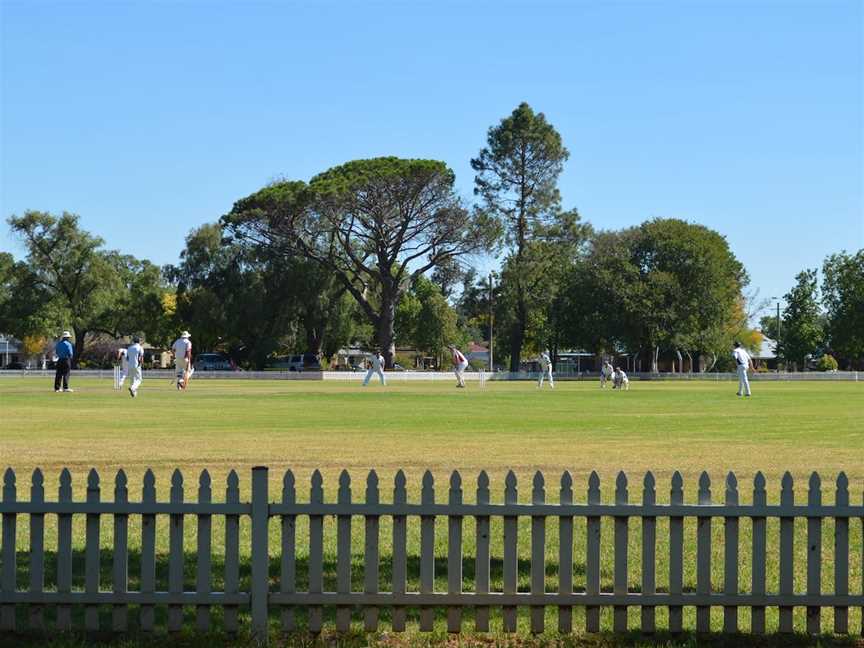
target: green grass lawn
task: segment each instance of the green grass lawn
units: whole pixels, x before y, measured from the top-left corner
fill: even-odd
[[[183,469],[187,501],[194,500],[200,471],[206,468],[213,478],[214,499],[223,500],[227,472],[236,468],[246,498],[252,465],[270,466],[271,499],[278,499],[284,470],[295,471],[299,500],[308,499],[310,473],[317,468],[324,474],[326,499],[334,500],[339,471],[350,470],[354,500],[362,500],[368,471],[375,468],[380,480],[382,501],[391,500],[394,473],[403,468],[408,478],[409,498],[419,499],[420,477],[427,468],[436,476],[436,499],[446,501],[450,471],[461,471],[465,501],[473,501],[477,474],[483,468],[489,473],[493,500],[502,500],[504,475],[511,469],[518,475],[521,502],[530,498],[532,474],[540,469],[546,477],[547,501],[557,501],[561,472],[571,471],[576,501],[584,501],[588,476],[593,469],[600,474],[604,501],[611,501],[617,471],[627,472],[631,500],[640,501],[644,474],[650,469],[657,479],[658,501],[668,501],[670,477],[678,469],[685,478],[685,499],[694,502],[699,472],[710,472],[714,501],[723,500],[725,474],[737,473],[742,502],[750,502],[754,472],[761,470],[768,480],[769,501],[778,500],[781,474],[788,469],[796,479],[796,501],[805,502],[809,473],[815,469],[823,477],[823,501],[833,502],[834,480],[841,469],[849,477],[852,502],[861,503],[864,486],[864,383],[755,383],[752,399],[737,399],[734,382],[632,382],[630,392],[601,390],[596,382],[560,382],[555,390],[538,391],[533,382],[495,383],[458,390],[449,382],[361,386],[355,383],[272,381],[194,381],[187,393],[177,393],[162,379],[146,380],[137,399],[111,389],[109,381],[73,379],[74,394],[54,394],[50,379],[3,379],[0,383],[0,462],[17,470],[19,498],[29,497],[30,472],[37,466],[44,470],[47,497],[55,499],[59,471],[66,466],[73,472],[75,499],[83,499],[88,469],[95,467],[102,477],[103,499],[112,499],[114,472],[122,467],[129,477],[130,499],[139,499],[143,472],[149,467],[155,471],[160,499],[167,499],[172,470]],[[862,573],[861,523],[851,526],[851,591],[861,593]],[[557,588],[557,522],[547,522],[547,590]],[[668,573],[668,522],[658,521],[658,589],[666,588]],[[695,522],[689,520],[685,529],[685,588],[695,587]],[[640,580],[640,524],[630,521],[630,586],[637,590]],[[576,520],[574,580],[577,588],[584,587],[585,524]],[[823,532],[823,589],[832,589],[833,523],[826,522]],[[437,587],[446,588],[446,520],[440,520],[436,537]],[[530,522],[520,523],[520,587],[529,587]],[[335,522],[325,525],[326,587],[335,588]],[[742,590],[749,586],[750,523],[742,520],[739,575]],[[796,525],[796,590],[805,589],[805,520]],[[722,588],[723,522],[714,521],[713,587]],[[473,589],[473,521],[464,522],[465,590]],[[354,521],[354,587],[362,590],[363,521]],[[603,523],[603,589],[612,589],[611,524]],[[777,590],[777,523],[769,522],[769,590]],[[298,585],[305,585],[308,524],[298,521]],[[389,589],[390,525],[381,520],[382,588]],[[187,522],[188,581],[194,583],[195,523]],[[215,583],[222,584],[218,569],[223,529],[214,519]],[[130,521],[131,577],[134,588],[138,526]],[[493,557],[502,557],[500,520],[493,524]],[[419,529],[409,527],[409,556],[419,554]],[[167,552],[167,521],[160,520],[158,552]],[[22,553],[28,545],[26,522],[20,522],[18,542]],[[111,547],[111,524],[106,519],[102,524],[103,547]],[[50,519],[45,546],[53,552],[57,539]],[[83,519],[74,526],[77,549],[83,548]],[[850,628],[861,629],[861,611],[850,611]],[[26,560],[19,560],[19,585],[27,584]],[[493,563],[493,588],[501,585],[500,563]],[[103,555],[106,587],[110,580],[110,552]],[[723,611],[715,609],[711,626],[719,630]],[[547,627],[556,628],[557,612],[549,609]],[[278,547],[278,527],[273,520],[271,546]],[[577,611],[573,626],[584,627],[584,612]],[[741,610],[740,626],[749,627],[749,611]],[[831,611],[823,611],[823,627],[831,629]],[[630,626],[638,628],[639,610],[632,609]],[[800,610],[795,626],[804,629],[804,610]],[[418,573],[409,573],[410,587],[417,588]],[[693,626],[695,613],[685,613],[685,624]],[[776,610],[769,612],[769,626],[776,627]],[[168,572],[161,554],[159,578]],[[658,610],[658,624],[665,624],[665,610]],[[466,610],[466,630],[474,625]],[[611,611],[603,619],[611,628]]]

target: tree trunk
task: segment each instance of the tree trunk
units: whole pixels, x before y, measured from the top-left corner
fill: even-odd
[[[392,369],[394,364],[395,354],[395,313],[396,299],[395,295],[385,292],[382,297],[380,314],[376,323],[376,339],[382,354],[385,360],[385,368]]]
[[[510,338],[510,372],[520,372],[521,352],[524,342],[527,317],[524,301],[520,298],[517,305],[516,322],[514,323]]]
[[[678,371],[679,373],[683,373],[683,358],[681,353],[679,349],[677,347],[675,350],[676,355],[678,359]]]
[[[655,346],[653,351],[652,358],[651,373],[655,374],[659,373],[658,364],[659,346]]]
[[[73,349],[73,355],[71,364],[72,368],[78,368],[79,361],[83,353],[85,346],[87,331],[76,327],[73,327],[75,337],[75,341]]]
[[[688,373],[692,374],[693,372],[693,359],[692,354],[688,351],[684,351],[687,355],[688,359]]]

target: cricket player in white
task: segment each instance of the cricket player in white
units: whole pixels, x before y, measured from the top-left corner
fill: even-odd
[[[385,361],[383,355],[379,352],[377,352],[372,356],[371,363],[363,382],[363,386],[367,386],[373,375],[377,374],[382,385],[386,386],[386,380],[384,370]]]
[[[453,345],[448,345],[448,347],[451,351],[454,370],[457,380],[457,388],[465,388],[464,373],[465,370],[468,366],[468,359]]]
[[[605,388],[606,382],[613,378],[614,370],[610,362],[608,360],[603,363],[600,374],[600,384],[601,388]]]
[[[183,331],[178,339],[173,343],[172,348],[174,355],[177,389],[182,390],[186,388],[188,381],[194,370],[192,366],[192,345],[190,339],[190,335],[188,331]]]
[[[120,373],[118,383],[115,389],[121,389],[126,379],[129,372],[128,368],[127,349],[125,348],[121,348],[117,350],[117,358],[120,368]]]
[[[554,389],[553,370],[552,362],[549,353],[548,349],[543,351],[539,357],[539,362],[541,370],[538,382],[538,388],[542,388],[544,378],[548,378],[550,388]]]
[[[140,342],[140,338],[136,336],[133,339],[133,344],[128,347],[126,355],[131,383],[129,389],[130,396],[134,398],[137,396],[137,392],[143,380],[142,368],[144,352]]]
[[[741,346],[740,342],[735,341],[734,348],[732,354],[737,366],[738,382],[738,388],[737,395],[739,396],[751,397],[751,392],[747,370],[753,365],[752,359],[746,350]]]
[[[613,389],[625,390],[629,390],[629,380],[625,372],[620,367],[616,367],[613,376]]]

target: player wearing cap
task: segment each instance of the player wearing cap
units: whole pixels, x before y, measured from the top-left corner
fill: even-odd
[[[363,381],[363,386],[367,386],[373,375],[378,374],[381,384],[386,386],[386,380],[384,370],[385,361],[383,355],[377,350],[372,356],[370,365],[366,375]]]
[[[454,366],[454,370],[457,380],[457,388],[465,388],[464,373],[465,370],[468,366],[468,361],[464,354],[453,345],[447,345],[452,354],[452,361]]]
[[[71,372],[71,362],[74,355],[74,348],[71,342],[71,333],[68,331],[63,331],[61,339],[55,346],[56,366],[54,385],[54,392],[60,392],[62,387],[62,392],[70,392],[74,391],[69,387],[69,380]]]
[[[550,388],[554,389],[553,370],[552,362],[549,353],[548,349],[542,352],[539,357],[539,362],[541,371],[538,382],[538,388],[542,388],[544,378],[548,379]]]
[[[626,374],[620,366],[615,368],[613,376],[613,389],[625,390],[629,390],[629,380]]]
[[[142,369],[144,352],[140,342],[140,337],[136,336],[132,339],[132,343],[126,351],[126,356],[129,374],[131,382],[129,389],[129,393],[131,397],[135,398],[143,379],[143,374]]]
[[[187,331],[183,331],[178,339],[173,343],[172,348],[174,356],[177,389],[181,390],[185,389],[194,370],[192,366],[192,344],[190,340],[191,334]]]
[[[604,361],[600,374],[600,384],[601,388],[605,388],[606,382],[613,379],[614,369],[610,362],[608,361]]]
[[[741,345],[737,340],[734,344],[734,348],[732,355],[736,362],[736,368],[738,376],[738,387],[737,396],[751,397],[751,392],[748,375],[748,369],[753,366],[752,359],[747,351]]]

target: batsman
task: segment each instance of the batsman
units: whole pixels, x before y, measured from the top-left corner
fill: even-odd
[[[184,330],[181,333],[179,338],[173,343],[172,348],[176,373],[176,382],[178,390],[185,390],[194,371],[192,364],[192,345],[189,332]]]

